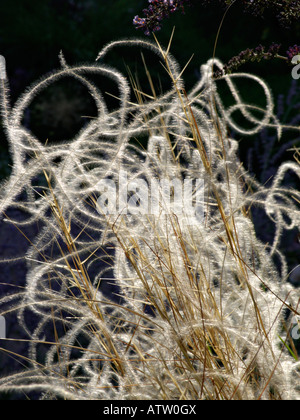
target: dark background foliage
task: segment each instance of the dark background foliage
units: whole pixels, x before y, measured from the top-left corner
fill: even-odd
[[[0,53],[6,57],[12,104],[26,88],[44,74],[59,67],[58,54],[62,50],[67,61],[71,65],[84,62],[94,62],[99,50],[108,42],[127,37],[147,38],[142,31],[137,31],[131,22],[136,14],[142,15],[142,10],[148,5],[146,0],[0,0]],[[191,7],[187,7],[185,15],[177,12],[164,22],[162,30],[156,35],[163,46],[168,44],[172,29],[176,27],[171,51],[183,68],[192,54],[196,54],[184,74],[188,91],[200,77],[199,66],[212,56],[217,32],[225,11],[217,1],[204,6],[202,0],[196,0]],[[84,122],[83,116],[92,116],[95,111],[93,104],[82,87],[65,80],[50,87],[33,102],[24,118],[24,122],[41,140],[54,142],[72,138]],[[266,11],[263,17],[257,17],[245,12],[242,1],[237,1],[226,16],[217,45],[216,56],[226,62],[243,50],[262,44],[268,47],[274,42],[281,43],[283,53],[300,39],[300,23],[295,23],[291,28],[282,27],[274,16]],[[242,140],[232,133],[240,142],[240,158],[254,175],[265,183],[283,160],[293,159],[293,152],[286,152],[292,145],[299,146],[299,135],[285,133],[280,143],[274,138],[274,134],[265,130],[262,135]],[[277,113],[285,123],[299,124],[300,98],[299,81],[292,80],[290,67],[282,60],[246,64],[239,70],[252,72],[264,78],[272,89],[277,105]],[[13,227],[5,227],[0,225],[0,257],[20,254],[26,246],[26,241],[21,235],[18,241]],[[25,267],[21,263],[14,266],[1,266],[0,285],[1,294],[9,292],[9,287],[3,287],[4,282],[24,283]],[[10,173],[10,162],[7,143],[2,129],[0,135],[0,180]],[[286,248],[291,266],[299,262],[299,245],[296,231],[286,238]],[[141,61],[125,50],[121,64],[125,73],[127,64],[133,69],[140,67],[141,84],[143,84]],[[257,231],[267,242],[272,235],[272,229],[266,225],[261,215],[256,214]],[[260,103],[259,92],[246,86],[245,93],[249,102]],[[111,67],[120,62],[120,55],[111,55],[109,63]],[[288,181],[295,186],[296,181],[292,178]],[[225,100],[230,101],[230,96],[225,93]],[[1,362],[0,354],[0,365],[7,365],[6,360]],[[158,71],[164,78],[162,67]],[[109,84],[104,91],[111,90]],[[15,351],[24,351],[19,348]]]

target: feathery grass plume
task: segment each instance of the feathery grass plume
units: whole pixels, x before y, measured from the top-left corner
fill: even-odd
[[[280,123],[275,116],[272,96],[266,84],[256,76],[243,73],[223,76],[235,103],[226,109],[218,92],[218,82],[212,76],[216,68],[224,66],[216,58],[201,66],[201,80],[190,93],[185,92],[181,68],[170,53],[170,45],[164,50],[159,44],[138,40],[111,42],[100,52],[97,64],[69,66],[61,53],[61,68],[29,87],[12,108],[8,102],[8,83],[2,80],[1,99],[3,120],[13,160],[12,176],[1,186],[0,209],[6,223],[12,223],[19,229],[38,221],[41,228],[25,256],[28,266],[25,291],[1,298],[1,315],[16,311],[30,342],[29,355],[19,356],[29,365],[25,370],[0,379],[0,391],[40,392],[42,399],[221,399],[299,399],[299,361],[290,332],[293,326],[291,320],[299,316],[299,291],[286,282],[288,270],[284,255],[278,250],[283,230],[300,228],[299,192],[280,186],[287,172],[292,170],[300,178],[300,168],[295,161],[282,164],[268,189],[250,177],[237,157],[238,143],[228,136],[227,127],[234,128],[240,135],[247,136],[271,126],[281,134]],[[68,143],[44,144],[22,124],[22,115],[37,93],[63,77],[73,77],[87,88],[95,102],[99,113]],[[170,76],[171,88],[165,92],[149,95],[140,90],[138,82],[134,85],[135,103],[128,79],[118,71],[105,64],[106,55],[113,49],[124,46],[149,50],[157,56]],[[263,244],[257,238],[250,216],[252,206],[262,207],[276,228],[273,243]],[[103,94],[87,76],[97,74],[113,80],[119,90],[119,108],[109,111]],[[266,101],[265,109],[244,102],[236,85],[246,79],[259,86]],[[189,180],[201,180],[192,187],[192,213],[175,187]],[[6,217],[7,208],[16,207],[25,212],[26,218],[22,222]],[[144,150],[131,141],[148,136],[148,147]],[[238,112],[248,121],[247,128],[234,120]],[[173,198],[168,202],[163,200],[167,186]],[[151,184],[154,190],[149,195],[144,193]],[[125,194],[120,191],[124,184],[127,175]],[[113,290],[105,294],[108,283]]]

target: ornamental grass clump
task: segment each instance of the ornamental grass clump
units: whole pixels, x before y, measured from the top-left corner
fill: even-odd
[[[1,314],[8,318],[11,311],[18,311],[18,319],[28,336],[29,353],[20,357],[27,366],[21,371],[0,379],[0,390],[40,394],[41,399],[152,399],[247,400],[300,399],[299,360],[291,332],[299,315],[299,291],[287,282],[289,272],[285,257],[279,249],[282,232],[300,227],[299,192],[281,185],[287,173],[293,171],[300,179],[300,168],[297,162],[287,162],[280,166],[274,178],[265,186],[250,177],[237,157],[238,143],[228,135],[228,128],[234,129],[242,137],[257,133],[268,126],[280,136],[284,128],[275,116],[272,96],[266,84],[256,76],[243,73],[227,75],[216,81],[212,74],[224,65],[215,58],[201,66],[201,79],[189,93],[185,90],[182,71],[170,52],[170,44],[166,50],[157,43],[137,40],[111,42],[99,54],[95,65],[70,66],[60,54],[61,68],[30,86],[12,108],[9,102],[8,83],[2,66],[2,114],[13,161],[11,177],[2,184],[0,207],[3,219],[20,229],[38,221],[40,230],[25,256],[28,266],[25,290],[1,298]],[[94,99],[98,113],[72,140],[59,144],[44,143],[22,124],[23,113],[38,93],[62,77],[71,77],[84,85]],[[161,62],[170,79],[169,89],[158,93],[146,66],[152,93],[145,93],[137,79],[131,81],[117,70],[104,63],[109,52],[124,46],[148,51]],[[265,244],[258,240],[251,218],[252,206],[260,206],[275,226],[273,242]],[[111,79],[118,87],[119,109],[109,110],[105,96],[88,77],[96,74]],[[265,108],[246,103],[239,93],[238,84],[246,80],[259,87],[265,99]],[[234,100],[233,106],[225,107],[219,93],[219,83],[226,83]],[[27,216],[21,222],[8,216],[7,209],[17,207]],[[247,123],[245,127],[234,118],[239,112]],[[147,139],[145,148],[138,144]]]

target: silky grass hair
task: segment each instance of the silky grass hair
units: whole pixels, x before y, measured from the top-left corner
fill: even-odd
[[[190,92],[186,92],[181,68],[170,52],[170,45],[165,49],[158,43],[139,40],[123,40],[108,44],[99,54],[95,64],[70,66],[60,53],[61,69],[49,74],[27,89],[14,106],[10,106],[8,80],[1,59],[1,110],[13,164],[11,175],[1,186],[0,211],[4,222],[13,224],[20,231],[30,224],[39,223],[40,230],[24,257],[28,267],[25,290],[1,298],[1,315],[8,316],[11,311],[18,311],[18,321],[28,336],[29,354],[19,356],[28,366],[21,371],[0,379],[0,391],[39,392],[42,399],[143,399],[248,400],[300,399],[299,360],[290,332],[299,314],[299,291],[287,282],[289,274],[286,259],[280,249],[282,232],[300,227],[299,192],[281,185],[287,173],[293,171],[300,179],[300,168],[297,162],[287,162],[280,166],[274,178],[265,186],[250,177],[237,157],[238,143],[228,135],[229,127],[243,138],[259,132],[266,127],[274,128],[280,138],[283,127],[275,116],[273,98],[266,83],[254,75],[237,73],[214,80],[213,73],[224,65],[214,58],[201,66],[201,79]],[[132,181],[142,178],[148,185],[161,179],[200,179],[204,181],[203,218],[189,224],[186,215],[165,210],[161,201],[158,214],[141,214],[136,202],[136,213],[102,214],[97,205],[99,181],[107,179],[118,183],[120,171],[126,171]],[[98,116],[90,120],[72,140],[57,144],[42,143],[22,122],[24,112],[38,93],[63,77],[71,77],[86,87],[96,104]],[[158,95],[152,84],[152,95],[144,94],[138,83],[105,64],[107,53],[124,46],[150,51],[162,64],[170,79],[170,89]],[[257,237],[250,215],[253,205],[262,208],[274,225],[273,243],[264,244]],[[111,110],[106,106],[105,96],[88,77],[96,73],[113,81],[118,89],[119,109]],[[265,100],[265,108],[245,103],[236,86],[246,80],[259,87]],[[220,82],[227,84],[235,104],[226,108],[217,87]],[[27,216],[21,222],[7,216],[8,208],[18,208]],[[147,137],[147,147],[141,148],[135,140]],[[244,127],[235,117],[239,112],[248,123]],[[110,293],[105,293],[102,285],[110,285]],[[29,322],[28,314],[33,314],[35,322]]]

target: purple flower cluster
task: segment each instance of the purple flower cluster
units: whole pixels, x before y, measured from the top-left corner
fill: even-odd
[[[224,76],[225,74],[229,74],[236,70],[242,65],[248,62],[259,62],[264,59],[265,60],[269,60],[275,58],[280,58],[286,60],[290,64],[294,56],[300,55],[300,46],[296,45],[288,49],[285,56],[279,55],[281,44],[274,43],[267,49],[261,45],[253,49],[247,49],[241,52],[236,56],[232,57],[228,62],[222,69],[218,70],[214,73],[214,77],[217,78]]]
[[[300,19],[300,0],[238,0],[238,3],[241,3],[245,9],[245,11],[255,16],[263,16],[268,9],[279,21],[284,27],[289,27],[294,22],[298,22]],[[204,4],[207,3],[220,2],[223,6],[227,7],[232,4],[232,0],[202,0]]]
[[[160,30],[161,28],[160,22],[164,19],[170,16],[170,14],[180,10],[184,13],[184,8],[185,4],[189,4],[191,0],[148,0],[150,4],[148,8],[143,10],[145,18],[141,18],[137,15],[133,20],[133,23],[136,27],[138,29],[142,28],[147,36],[151,33]]]
[[[135,16],[133,22],[137,29],[142,28],[147,35],[161,29],[161,21],[166,18],[172,13],[180,9],[184,12],[184,5],[194,1],[201,1],[204,6],[215,2],[227,7],[232,3],[232,0],[148,0],[149,4],[150,4],[148,8],[143,10],[144,17]],[[255,16],[262,16],[266,10],[269,10],[276,16],[283,26],[288,27],[294,22],[300,22],[300,0],[239,0],[243,5],[247,12]]]
[[[280,44],[274,43],[267,49],[264,46],[260,45],[253,49],[247,49],[239,53],[239,55],[232,58],[229,61],[222,69],[215,72],[214,77],[218,78],[225,74],[229,74],[247,62],[259,62],[264,59],[265,60],[269,60],[278,56],[281,46]]]
[[[290,62],[291,62],[294,56],[300,55],[300,46],[296,45],[292,46],[294,47],[289,47],[288,51],[287,52],[287,57]]]

